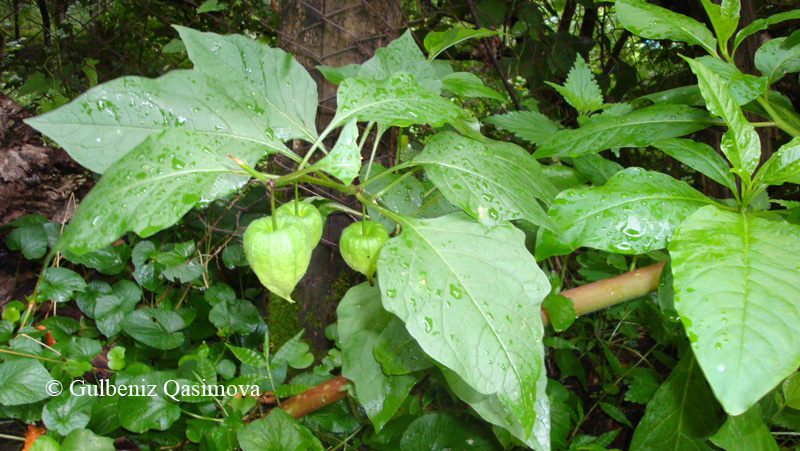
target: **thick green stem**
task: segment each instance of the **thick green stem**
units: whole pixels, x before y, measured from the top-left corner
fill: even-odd
[[[783,119],[779,114],[770,104],[768,99],[766,95],[757,97],[757,102],[761,105],[770,116],[771,119],[775,122],[777,126],[789,134],[794,137],[800,136],[800,130],[799,130],[783,120]]]

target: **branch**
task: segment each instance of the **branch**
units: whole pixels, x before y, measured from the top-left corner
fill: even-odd
[[[481,42],[505,88],[511,98],[516,110],[521,110],[522,108],[518,95],[506,77],[504,72],[498,61],[494,48],[486,38],[482,38]],[[467,4],[474,21],[476,30],[481,28],[481,23],[474,6],[473,0],[467,0]]]
[[[336,402],[344,398],[346,393],[344,387],[347,381],[343,376],[338,376],[334,378],[324,382],[311,389],[290,398],[280,404],[280,408],[296,419]]]

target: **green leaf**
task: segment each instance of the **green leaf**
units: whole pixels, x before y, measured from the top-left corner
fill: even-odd
[[[687,352],[647,405],[644,416],[637,426],[630,445],[630,449],[712,450],[706,443],[706,439],[721,425],[720,410],[691,352]]]
[[[716,395],[729,414],[736,415],[743,413],[796,369],[800,363],[800,347],[794,338],[800,336],[800,313],[796,301],[800,288],[800,268],[797,264],[796,250],[800,237],[800,226],[721,210],[713,206],[707,206],[690,215],[676,232],[670,243],[675,293],[675,306],[683,322],[698,361]]]
[[[780,185],[786,182],[800,183],[800,149],[800,137],[796,137],[788,143],[780,147],[761,168],[758,173],[756,179],[760,182],[767,185]]]
[[[394,415],[408,395],[418,378],[412,375],[385,375],[380,365],[373,355],[374,346],[380,334],[389,323],[392,316],[381,305],[379,289],[365,282],[350,289],[337,307],[339,341],[342,352],[342,374],[355,384],[355,394],[378,432]]]
[[[525,219],[534,224],[553,228],[538,200],[548,205],[557,193],[545,176],[539,163],[522,149],[514,144],[496,141],[481,142],[449,132],[443,132],[435,135],[428,140],[422,153],[415,158],[413,162],[423,164],[428,176],[447,199],[487,225],[497,224],[513,219]]]
[[[705,102],[697,85],[690,85],[688,86],[680,87],[645,95],[633,101],[635,103],[641,99],[646,99],[656,104],[673,104],[693,106],[704,106]]]
[[[564,165],[556,163],[554,164],[547,165],[542,168],[544,173],[548,179],[554,186],[558,192],[571,188],[577,187],[587,183],[588,179],[581,174],[581,172],[574,168]]]
[[[20,359],[0,363],[0,399],[0,404],[4,406],[14,406],[32,403],[45,399],[50,395],[45,391],[46,384],[53,379],[48,372],[38,360],[28,359]]]
[[[81,202],[72,220],[65,230],[59,246],[80,255],[109,245],[126,232],[133,231],[145,238],[176,223],[183,215],[199,203],[205,203],[228,194],[246,183],[250,176],[235,174],[242,171],[225,154],[230,152],[251,165],[267,154],[266,149],[253,142],[241,142],[232,138],[193,134],[178,129],[159,136],[151,136],[107,169],[101,180]]]
[[[330,153],[311,166],[314,168],[326,172],[348,185],[358,176],[361,164],[361,156],[358,144],[358,129],[356,120],[354,118],[343,127],[336,143]]]
[[[257,308],[249,300],[236,299],[222,301],[215,304],[209,313],[208,318],[211,323],[218,328],[231,333],[246,334],[254,332],[263,321]]]
[[[59,451],[61,450],[60,446],[56,440],[49,436],[44,435],[35,439],[32,445],[29,449],[29,451]]]
[[[360,78],[352,78],[344,80],[337,91],[337,110],[332,122],[332,126],[340,126],[354,118],[360,121],[375,121],[385,126],[397,126],[404,127],[416,124],[429,124],[437,128],[447,123],[460,131],[475,133],[476,121],[466,111],[438,95],[420,86],[409,73],[396,73],[384,80],[372,80]]]
[[[580,115],[586,115],[601,108],[603,104],[603,98],[599,86],[596,81],[593,73],[580,54],[578,54],[573,66],[569,72],[564,86],[560,86],[550,82],[545,82],[558,91],[567,101],[572,106],[578,111]]]
[[[45,270],[43,277],[38,289],[37,299],[48,300],[59,303],[68,301],[73,298],[76,291],[81,292],[86,289],[86,283],[80,275],[69,269],[57,267],[50,267]]]
[[[697,209],[713,202],[684,182],[675,179],[668,175],[636,168],[629,168],[615,174],[605,185],[597,187],[569,189],[559,194],[548,213],[568,248],[560,250],[569,252],[583,246],[623,254],[639,254],[666,247],[668,239],[685,218]],[[536,258],[540,260],[556,254],[539,249],[537,242]],[[540,242],[556,239],[545,230]]]
[[[536,382],[544,371],[542,339],[543,331],[539,310],[541,302],[549,290],[549,281],[524,247],[524,233],[506,223],[490,228],[472,221],[464,214],[456,213],[434,219],[424,220],[403,219],[403,233],[388,241],[382,249],[378,267],[383,306],[405,322],[408,331],[430,357],[454,371],[468,384],[480,393],[497,395],[500,400],[521,423],[528,437],[536,422]]]
[[[743,40],[754,33],[760,31],[767,29],[770,26],[787,20],[791,20],[800,18],[800,9],[793,10],[780,13],[764,18],[756,19],[738,32],[734,40],[734,50],[730,54],[735,54],[736,50]]]
[[[346,341],[342,340],[342,375],[355,384],[355,396],[363,407],[374,426],[377,432],[393,417],[404,401],[419,378],[411,374],[388,376],[383,373],[381,365],[373,355],[373,349],[380,332],[372,329],[366,329],[357,332],[349,337]]]
[[[208,142],[222,138],[234,146],[260,147],[298,158],[273,136],[269,123],[254,112],[262,108],[254,97],[246,102],[238,102],[226,94],[224,85],[198,72],[181,70],[173,71],[155,80],[138,77],[124,77],[98,86],[79,96],[67,105],[35,118],[26,120],[28,124],[55,140],[78,162],[92,171],[103,173],[115,162],[138,146],[150,135],[176,129],[195,140]]]
[[[181,345],[184,341],[184,334],[178,331],[186,326],[183,319],[174,311],[152,308],[147,308],[133,311],[125,317],[120,324],[123,331],[138,341],[157,349],[166,350],[173,349]]]
[[[274,48],[241,35],[230,35],[224,36],[208,32],[201,32],[188,28],[175,26],[186,47],[195,70],[206,74],[227,87],[227,92],[233,100],[249,106],[251,117],[264,120],[276,139],[283,141],[297,138],[312,142],[317,138],[315,123],[318,102],[317,87],[310,75],[291,55],[280,49]]]
[[[433,364],[424,353],[419,345],[407,331],[403,322],[399,318],[393,317],[380,334],[375,341],[373,352],[375,359],[379,362],[384,373],[388,375],[402,375],[430,368]]]
[[[286,413],[280,409],[273,409],[267,416],[252,422],[240,429],[237,434],[240,445],[243,451],[321,451],[325,449],[318,439],[312,435],[310,431],[298,423]]]
[[[742,73],[732,64],[724,62],[717,58],[710,56],[704,56],[694,60],[705,66],[719,76],[725,90],[729,92],[736,100],[739,105],[744,105],[753,100],[768,89],[767,78],[763,76],[759,77]]]
[[[577,129],[560,130],[542,143],[534,154],[536,158],[556,156],[578,156],[591,153],[597,153],[603,150],[622,147],[644,147],[654,141],[682,136],[705,128],[713,124],[713,120],[703,111],[683,105],[670,105],[666,104],[641,108],[623,116],[600,115],[593,117]]]
[[[28,225],[23,225],[10,232],[6,238],[6,245],[10,251],[20,251],[26,259],[31,260],[40,258],[44,256],[47,250],[48,243],[47,234],[41,224],[30,224]]]
[[[730,416],[715,434],[710,437],[711,442],[727,451],[778,451],[779,448],[768,427],[762,419],[760,405],[756,404],[746,412],[738,416]]]
[[[452,414],[441,412],[436,412],[423,415],[414,420],[407,428],[403,435],[400,446],[400,451],[437,450],[459,450],[463,449],[488,450],[500,450],[490,431],[477,425],[465,423]]]
[[[61,451],[114,451],[115,449],[113,438],[99,436],[88,429],[75,429],[67,435],[61,445]]]
[[[800,372],[796,372],[786,379],[782,385],[786,405],[796,410],[800,410]]]
[[[643,0],[617,0],[616,5],[617,18],[624,28],[639,36],[650,39],[668,39],[687,43],[691,45],[701,45],[710,55],[716,55],[716,40],[712,33],[702,24],[689,17],[652,4],[647,3]]]
[[[493,124],[499,128],[513,133],[517,137],[536,145],[540,145],[548,138],[558,131],[559,126],[541,113],[530,111],[514,111],[501,115],[491,116],[484,119],[483,122]]]
[[[475,29],[468,29],[459,27],[455,27],[443,32],[429,32],[424,39],[424,46],[429,54],[428,59],[431,61],[448,48],[470,39],[486,37],[496,35],[496,31],[490,30],[485,28]]]
[[[239,347],[227,344],[227,346],[238,360],[239,359],[243,364],[250,365],[256,367],[267,367],[267,362],[264,356],[253,350],[246,348]]]
[[[286,365],[296,369],[303,369],[308,367],[314,362],[314,356],[309,352],[310,346],[300,340],[305,330],[302,330],[281,346],[275,353],[270,363],[277,366]]]
[[[426,59],[416,43],[410,30],[406,30],[400,37],[392,41],[385,47],[376,49],[373,57],[362,64],[358,70],[357,77],[374,80],[386,80],[398,72],[410,73],[420,86],[438,95],[442,86],[442,82],[439,78],[433,65]]]
[[[739,105],[727,88],[723,80],[710,69],[694,60],[687,59],[691,69],[697,75],[699,86],[709,112],[723,119],[730,128],[723,137],[720,147],[735,169],[743,169],[748,172],[747,176],[755,169],[758,164],[761,152],[759,139],[752,125],[746,120]]]
[[[597,186],[603,185],[615,174],[623,170],[623,167],[617,163],[606,159],[597,154],[586,154],[581,156],[568,160],[580,174],[587,178],[592,185]]]
[[[727,48],[727,42],[736,30],[739,21],[740,13],[740,0],[722,0],[720,4],[713,3],[709,0],[700,0],[711,22],[719,42],[723,44],[724,48]]]
[[[645,404],[651,400],[661,384],[661,379],[658,374],[652,368],[642,367],[637,367],[629,370],[628,375],[629,379],[626,382],[628,389],[625,394],[625,400],[631,402]]]
[[[600,408],[614,420],[629,427],[633,427],[629,420],[627,418],[622,410],[618,407],[614,405],[604,402],[599,402]]]
[[[736,192],[737,188],[735,178],[731,173],[729,164],[712,148],[707,144],[686,139],[673,138],[654,142],[653,141],[652,146],[657,148],[681,162]]]
[[[164,431],[179,419],[181,411],[179,405],[170,399],[165,393],[165,383],[169,390],[174,390],[174,383],[169,381],[175,381],[175,374],[171,372],[154,372],[133,376],[118,376],[115,384],[118,388],[122,386],[130,386],[134,388],[128,388],[125,396],[119,396],[118,405],[118,413],[121,426],[135,433],[142,433],[152,429]]]
[[[86,427],[89,423],[91,410],[96,398],[92,396],[80,396],[72,395],[70,390],[66,390],[62,394],[48,402],[44,407],[42,414],[42,419],[45,426],[48,429],[54,430],[63,436],[65,436],[74,430]]]
[[[786,38],[776,38],[768,41],[761,46],[756,52],[754,59],[755,67],[768,79],[768,85],[772,84],[780,79],[788,73],[795,72],[800,72],[800,47],[794,46],[787,49],[781,47]]]
[[[491,88],[485,86],[482,80],[476,75],[469,72],[457,72],[441,78],[443,88],[458,96],[465,97],[480,97],[491,98],[502,102],[506,99]]]
[[[533,427],[533,431],[522,426],[520,422],[500,400],[496,394],[486,395],[478,392],[470,386],[454,372],[444,367],[440,367],[450,388],[460,399],[468,404],[485,420],[490,423],[506,430],[523,443],[537,450],[550,450],[551,436],[551,406],[546,391],[548,381],[544,371],[540,376],[536,385],[536,422]]]
[[[567,329],[575,320],[576,315],[573,303],[571,299],[560,294],[551,294],[546,297],[541,307],[547,311],[550,322],[556,332],[560,332]]]
[[[130,247],[126,245],[120,245],[116,246],[108,246],[79,256],[67,251],[62,252],[63,257],[73,263],[80,264],[98,270],[99,273],[106,275],[116,275],[123,271],[130,256]]]
[[[95,301],[95,305],[93,311],[93,317],[95,318],[98,330],[106,336],[110,337],[116,334],[120,331],[120,323],[127,315],[133,311],[137,303],[141,300],[142,294],[141,288],[136,284],[130,281],[122,280],[114,284],[110,293],[98,296]]]
[[[347,78],[354,78],[358,77],[358,72],[361,65],[359,64],[349,64],[341,67],[336,67],[321,65],[316,66],[316,69],[320,71],[325,78],[332,83],[337,85]]]

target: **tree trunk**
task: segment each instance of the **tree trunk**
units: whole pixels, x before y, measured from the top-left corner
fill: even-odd
[[[402,13],[399,0],[360,1],[356,0],[287,0],[279,3],[279,16],[281,20],[278,31],[278,46],[295,56],[298,61],[308,69],[317,83],[320,103],[317,127],[321,130],[329,123],[335,112],[336,86],[326,80],[314,67],[318,65],[341,66],[353,63],[361,63],[370,58],[376,49],[386,45],[397,36],[402,22]],[[325,327],[335,321],[335,309],[346,288],[362,277],[349,270],[340,256],[337,245],[341,232],[352,220],[344,215],[338,214],[328,217],[323,235],[323,240],[315,250],[308,270],[293,296],[300,306],[300,322],[315,351],[321,351],[330,347],[324,333]],[[301,153],[309,147],[306,143],[296,143],[295,150]],[[273,310],[272,304],[270,309],[270,324]]]
[[[46,0],[37,0],[37,5],[41,16],[42,22],[42,26],[44,42],[45,47],[50,47],[51,39],[51,25],[50,16]]]

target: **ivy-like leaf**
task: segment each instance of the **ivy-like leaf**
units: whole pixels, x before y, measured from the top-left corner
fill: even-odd
[[[650,39],[668,39],[687,43],[691,45],[700,45],[711,55],[716,55],[716,40],[712,33],[702,24],[689,17],[649,3],[642,0],[618,0],[615,6],[618,19],[624,28],[639,36]]]
[[[541,165],[525,151],[514,144],[496,141],[482,142],[450,132],[442,132],[430,138],[421,154],[414,158],[414,162],[423,164],[428,176],[447,199],[487,225],[492,225],[515,219],[525,219],[534,224],[553,228],[544,210],[537,200],[549,205],[557,192],[544,174]]]
[[[83,292],[86,288],[86,283],[80,275],[73,271],[66,268],[54,267],[50,267],[45,270],[37,294],[37,298],[43,300],[50,300],[57,303],[69,301],[75,294],[75,292]]]
[[[592,71],[581,56],[577,55],[575,62],[568,74],[565,84],[562,86],[549,82],[545,82],[558,91],[570,105],[574,107],[582,115],[586,115],[601,108],[603,101],[602,94]]]
[[[318,103],[317,86],[306,70],[288,53],[280,49],[274,48],[241,35],[221,35],[209,32],[202,32],[175,25],[187,49],[188,54],[196,70],[222,82],[231,98],[246,105],[254,105],[250,115],[264,118],[275,137],[281,141],[297,138],[312,142],[317,138],[315,123]],[[260,103],[255,99],[263,99],[265,103]]]
[[[622,147],[643,147],[657,140],[682,136],[713,125],[713,120],[703,111],[683,105],[662,104],[639,109],[623,116],[600,115],[593,117],[577,129],[560,130],[542,143],[534,154],[537,159],[554,156],[578,156],[590,153],[597,153],[603,150]]]
[[[156,349],[167,350],[176,348],[184,342],[184,334],[178,331],[187,326],[182,318],[175,311],[152,308],[147,308],[134,311],[126,316],[121,325],[123,331],[137,340]]]
[[[96,398],[92,396],[83,396],[73,395],[70,391],[66,391],[57,397],[49,401],[44,407],[42,414],[42,419],[45,426],[49,429],[54,430],[63,436],[65,436],[74,430],[84,428],[89,423],[91,410]]]
[[[356,120],[354,118],[344,126],[341,131],[337,141],[332,150],[324,157],[315,163],[312,167],[328,173],[348,185],[358,176],[361,164],[361,156],[357,141],[358,137],[358,129]]]
[[[539,312],[540,304],[549,290],[549,282],[525,248],[524,233],[507,223],[490,228],[474,222],[461,212],[427,220],[403,219],[403,233],[385,243],[381,253],[378,269],[383,306],[405,322],[407,329],[429,356],[457,373],[468,384],[480,393],[495,394],[521,424],[526,436],[530,436],[536,422],[537,382],[544,372],[542,339],[543,329]]]
[[[239,443],[243,451],[276,451],[280,450],[305,451],[324,451],[325,449],[319,440],[306,428],[295,421],[291,416],[280,409],[274,409],[265,417],[254,421],[239,429],[237,434]]]
[[[135,433],[142,433],[152,429],[165,431],[180,418],[180,406],[165,394],[165,384],[169,385],[169,390],[174,390],[174,383],[169,381],[176,381],[175,372],[162,372],[154,371],[145,374],[133,376],[118,376],[115,382],[116,386],[132,386],[139,392],[138,396],[131,395],[130,388],[127,396],[119,396],[117,412],[121,426]],[[155,388],[151,393],[151,386]]]
[[[82,200],[72,220],[65,230],[59,246],[80,255],[109,245],[127,231],[134,231],[144,238],[176,223],[181,217],[198,203],[207,202],[228,194],[248,181],[249,176],[237,174],[242,171],[225,154],[230,152],[251,165],[267,154],[267,149],[253,142],[248,143],[225,137],[192,134],[181,130],[173,130],[161,136],[151,136],[111,166],[91,192]]]
[[[748,177],[758,164],[761,152],[759,139],[752,125],[746,120],[739,105],[727,88],[722,78],[704,65],[694,60],[687,59],[691,69],[698,76],[698,84],[709,111],[725,121],[729,129],[722,138],[721,149],[735,169],[742,169],[748,173],[742,176]]]
[[[93,312],[93,316],[96,320],[98,330],[106,336],[110,337],[116,334],[120,331],[120,323],[127,315],[133,311],[137,303],[141,300],[142,294],[141,288],[136,284],[127,280],[122,280],[115,283],[110,293],[101,295],[96,297]]]
[[[490,116],[482,120],[483,122],[493,124],[501,129],[509,131],[519,138],[534,144],[539,145],[552,135],[557,132],[559,128],[557,124],[542,114],[534,111],[514,111],[501,115]]]
[[[0,363],[0,399],[0,405],[11,406],[33,403],[47,398],[49,394],[45,389],[47,383],[52,379],[49,373],[38,360],[28,359],[19,359]]]
[[[686,183],[661,173],[648,171],[638,168],[629,168],[615,174],[605,185],[598,187],[570,189],[559,194],[548,213],[564,241],[569,246],[558,252],[539,247],[539,243],[554,240],[548,232],[544,232],[536,248],[536,256],[538,260],[586,246],[611,252],[627,254],[639,254],[666,247],[667,242],[673,232],[684,219],[697,209],[713,202]]]
[[[692,348],[715,394],[730,415],[738,415],[743,413],[784,379],[795,371],[800,363],[800,311],[797,307],[797,298],[800,293],[800,270],[795,250],[800,239],[800,226],[722,210],[712,206],[706,206],[688,217],[670,241],[675,293],[675,307],[680,315],[692,344]]]
[[[26,259],[31,260],[40,258],[44,256],[47,250],[48,244],[48,238],[45,229],[39,224],[27,224],[16,228],[6,236],[6,245],[10,251],[20,251]]]

